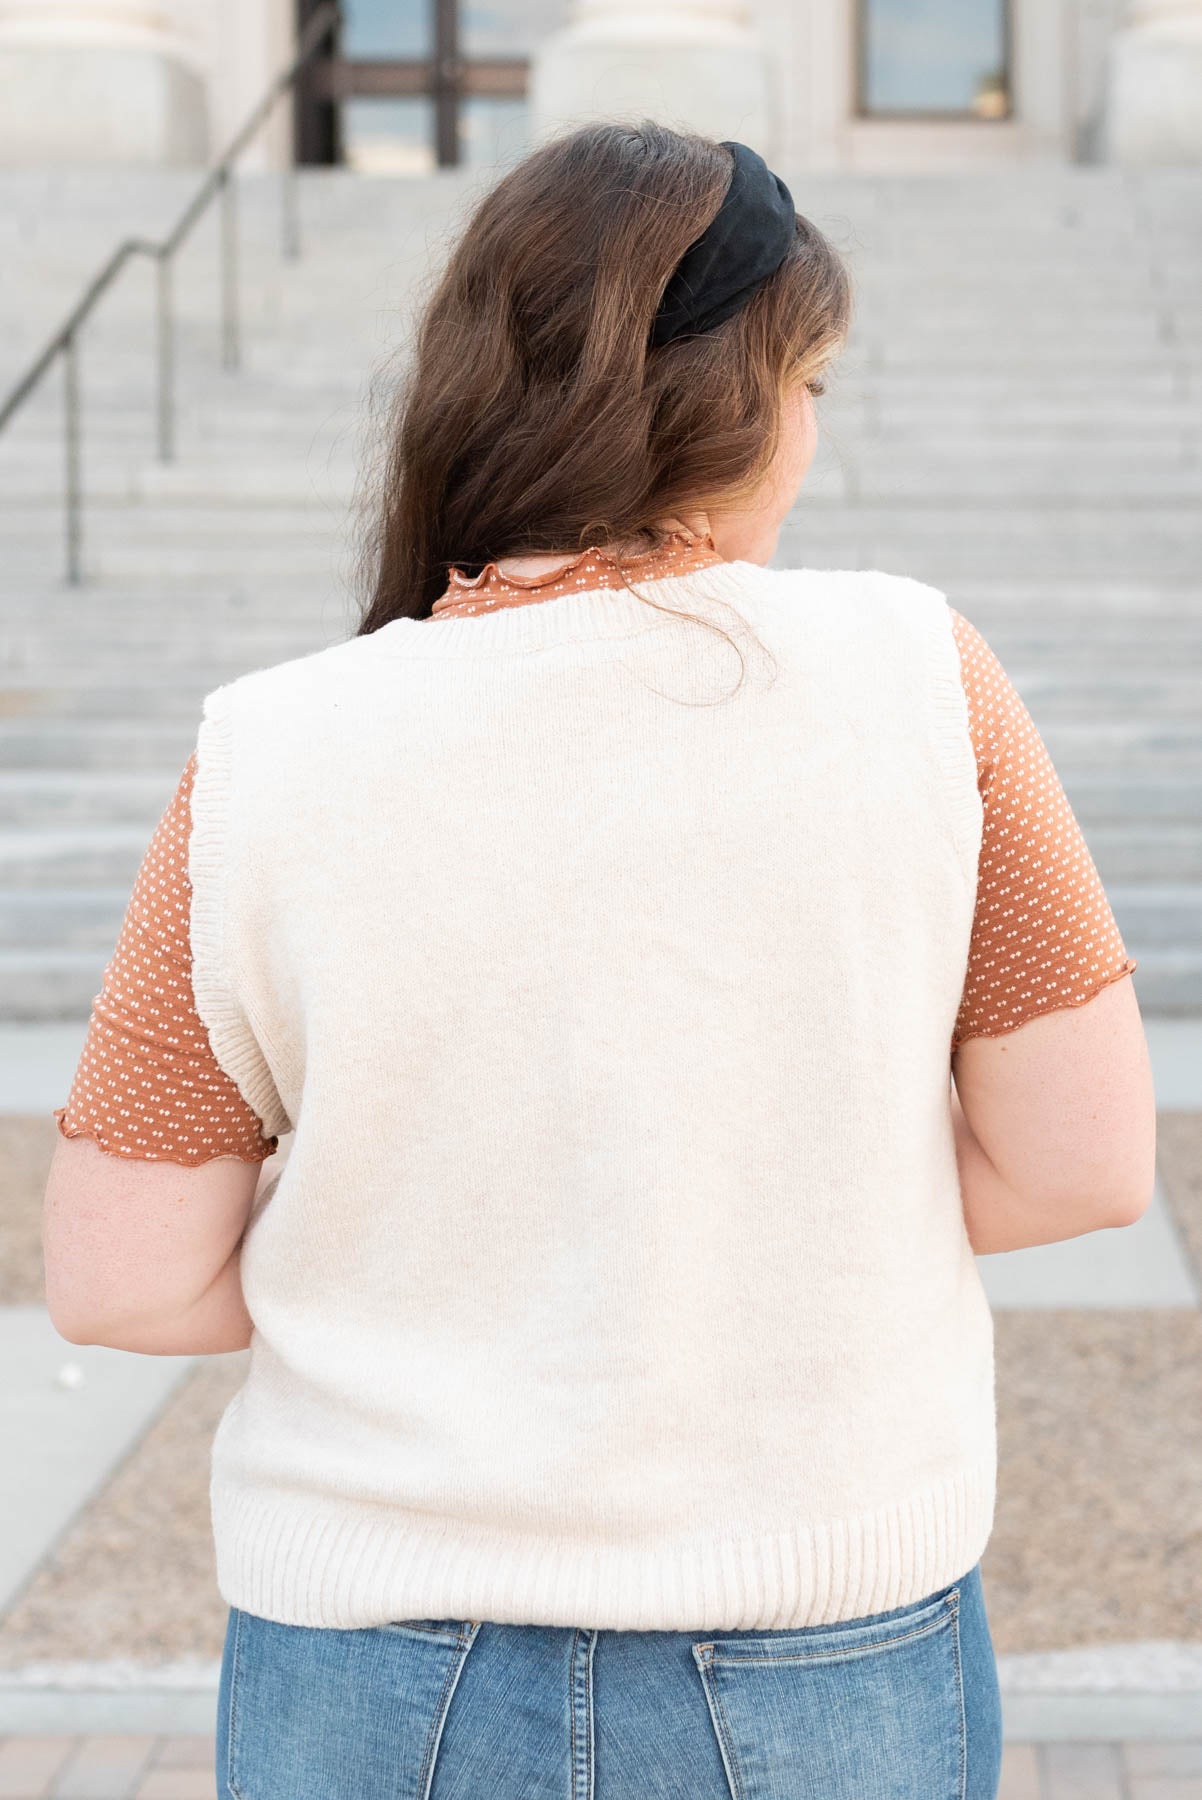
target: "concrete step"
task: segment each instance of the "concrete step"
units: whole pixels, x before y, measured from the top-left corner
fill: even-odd
[[[112,950],[129,897],[122,888],[43,888],[33,893],[0,892],[0,951],[52,953],[93,951],[106,958]]]
[[[127,898],[146,850],[155,820],[153,814],[134,823],[70,823],[67,827],[39,824],[0,828],[0,889],[38,890],[44,888],[107,888],[125,892]]]
[[[1143,879],[1151,883],[1197,883],[1202,881],[1202,833],[1195,823],[1130,818],[1120,824],[1091,821],[1086,832],[1088,847],[1109,895],[1112,883],[1130,884]],[[4,851],[0,848],[0,870],[4,865]]]
[[[144,841],[170,799],[181,771],[160,769],[156,771],[0,771],[0,832],[7,833],[15,827],[34,826],[40,829],[94,829],[101,819],[106,824],[124,824],[143,831]]]
[[[200,711],[199,702],[189,711],[182,712],[177,720],[130,718],[127,722],[101,720],[72,724],[48,722],[37,730],[0,724],[0,769],[22,774],[49,769],[64,770],[181,770],[195,743]]]

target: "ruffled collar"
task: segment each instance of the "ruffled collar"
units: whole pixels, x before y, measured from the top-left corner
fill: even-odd
[[[591,546],[571,556],[566,563],[543,574],[523,576],[502,573],[495,561],[488,562],[478,575],[470,577],[454,566],[449,571],[447,590],[434,602],[431,616],[464,615],[587,590],[626,587],[628,582],[659,580],[723,562],[709,533],[699,536],[682,528],[670,532],[657,547],[621,561],[602,546]]]

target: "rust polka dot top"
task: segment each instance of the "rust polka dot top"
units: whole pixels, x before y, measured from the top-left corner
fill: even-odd
[[[1139,965],[1127,954],[1095,865],[1042,738],[994,652],[970,622],[950,606],[984,811],[976,902],[967,973],[949,1053],[970,1036],[1002,1034],[1049,1010],[1079,1005]],[[192,994],[188,862],[193,752],[150,841],[137,876],[112,957],[105,967],[67,1102],[53,1112],[61,1136],[86,1136],[114,1155],[195,1165],[222,1155],[261,1162],[278,1147],[215,1058]],[[452,569],[447,589],[434,606],[434,616],[469,615],[582,590],[623,585],[623,575],[603,551],[590,549],[548,575],[504,576],[492,562],[473,578]],[[630,578],[657,579],[721,560],[711,543],[678,532],[662,546],[624,564]]]

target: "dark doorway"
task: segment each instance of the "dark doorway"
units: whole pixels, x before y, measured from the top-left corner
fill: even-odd
[[[480,126],[512,114],[524,116],[530,29],[552,29],[567,0],[493,7],[477,17],[458,0],[344,0],[339,38],[310,65],[296,95],[296,157],[300,163],[347,163],[366,172],[419,173],[429,166],[452,167],[466,160],[465,136]],[[301,25],[318,0],[298,0]]]

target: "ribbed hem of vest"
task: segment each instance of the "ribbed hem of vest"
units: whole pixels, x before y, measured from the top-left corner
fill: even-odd
[[[211,1493],[219,1591],[228,1605],[282,1623],[325,1628],[357,1628],[410,1619],[440,1618],[625,1630],[694,1630],[784,1629],[853,1619],[912,1603],[968,1574],[982,1554],[992,1529],[996,1480],[996,1453],[943,1482],[871,1512],[765,1534],[715,1537],[648,1549],[570,1545],[458,1525],[441,1528],[392,1508],[344,1501],[338,1504],[265,1491],[239,1492],[214,1481]]]

